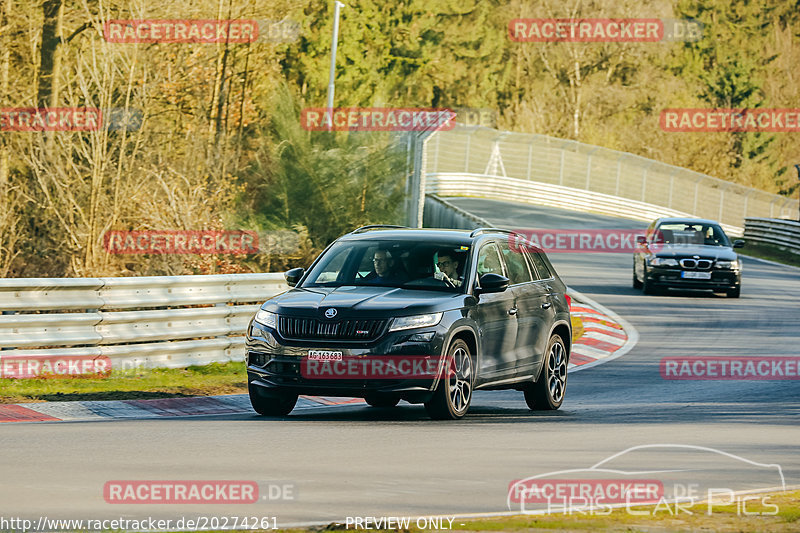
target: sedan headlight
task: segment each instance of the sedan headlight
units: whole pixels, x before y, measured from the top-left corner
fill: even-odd
[[[405,317],[399,317],[394,319],[390,328],[389,331],[395,331],[414,328],[434,326],[438,324],[441,320],[444,313],[441,312],[436,313],[417,315]]]
[[[649,264],[652,266],[678,266],[678,263],[676,259],[670,258],[654,257],[649,260]]]
[[[269,327],[273,329],[277,329],[277,314],[260,309],[256,314],[254,320],[261,325]]]
[[[718,260],[715,264],[716,268],[723,269],[736,269],[740,268],[739,259],[731,261],[727,260]]]

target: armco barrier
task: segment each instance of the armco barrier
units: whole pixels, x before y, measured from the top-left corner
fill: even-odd
[[[800,254],[800,222],[791,220],[760,218],[746,218],[744,236],[746,240],[760,243],[773,245],[783,249],[788,250],[794,253]]]
[[[484,219],[476,216],[435,195],[426,195],[424,209],[423,227],[434,228],[469,229],[469,230],[481,227],[492,227],[491,223]]]
[[[580,210],[589,208],[593,211],[629,215],[627,209],[621,211],[619,206],[632,206],[642,220],[645,213],[658,215],[676,213],[717,220],[727,228],[739,228],[739,236],[747,217],[794,217],[798,211],[798,200],[747,187],[658,161],[597,146],[542,135],[493,130],[488,128],[457,125],[452,130],[435,132],[424,144],[424,154],[420,161],[421,191],[445,196],[470,194],[483,197],[484,188],[475,186],[472,192],[437,188],[437,176],[470,176],[477,179],[493,178],[495,182],[487,182],[488,194],[496,182],[509,180],[516,187],[521,181],[530,184],[523,190],[518,190],[513,200],[533,202],[546,196],[559,202],[558,206]],[[525,195],[538,190],[543,193],[526,201]],[[578,198],[583,203],[571,203]]]
[[[672,210],[655,205],[584,190],[506,177],[456,173],[440,173],[427,176],[427,191],[428,195],[455,196],[470,196],[527,203],[630,218],[648,222],[660,217],[671,216],[692,217],[687,213]],[[721,224],[728,234],[734,236],[741,236],[744,229],[740,227]]]
[[[112,359],[112,366],[132,367],[139,365],[159,367],[177,367],[226,360],[242,360],[244,355],[244,333],[250,319],[264,300],[287,289],[282,272],[258,274],[111,278],[16,278],[0,280],[0,348],[0,358],[44,356],[105,356]]]

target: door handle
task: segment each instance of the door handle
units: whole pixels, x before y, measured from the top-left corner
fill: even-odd
[[[549,302],[544,302],[546,303],[542,303],[541,306],[542,309],[548,309],[553,305]]]
[[[514,307],[508,310],[508,312],[509,315],[514,315],[517,313],[518,309],[519,308]]]

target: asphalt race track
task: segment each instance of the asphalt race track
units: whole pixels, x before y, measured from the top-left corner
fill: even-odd
[[[508,511],[507,492],[512,480],[569,469],[585,469],[634,446],[673,445],[634,450],[607,463],[622,472],[670,471],[674,483],[741,490],[781,487],[780,471],[787,487],[800,485],[800,381],[666,381],[659,374],[659,359],[668,356],[784,356],[800,354],[800,270],[745,258],[742,297],[736,300],[709,293],[673,292],[663,296],[646,296],[631,287],[631,254],[562,254],[549,254],[565,282],[618,314],[639,330],[639,343],[622,358],[570,375],[564,407],[553,413],[530,412],[519,392],[477,392],[468,418],[458,422],[430,422],[422,406],[404,404],[393,410],[346,406],[297,411],[287,420],[266,419],[253,415],[190,417],[180,419],[8,424],[0,426],[0,515],[94,519],[112,517],[277,516],[278,526],[296,523],[344,521],[346,516],[459,515]],[[293,484],[293,498],[245,505],[125,505],[105,503],[102,486],[109,480],[250,480],[265,484]],[[454,204],[507,228],[643,228],[645,224],[609,217],[486,200],[453,198]],[[580,479],[583,473],[560,475]]]

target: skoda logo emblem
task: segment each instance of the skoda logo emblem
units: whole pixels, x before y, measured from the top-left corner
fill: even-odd
[[[330,319],[334,318],[337,314],[337,310],[334,308],[330,308],[326,310],[324,314],[326,318]]]

